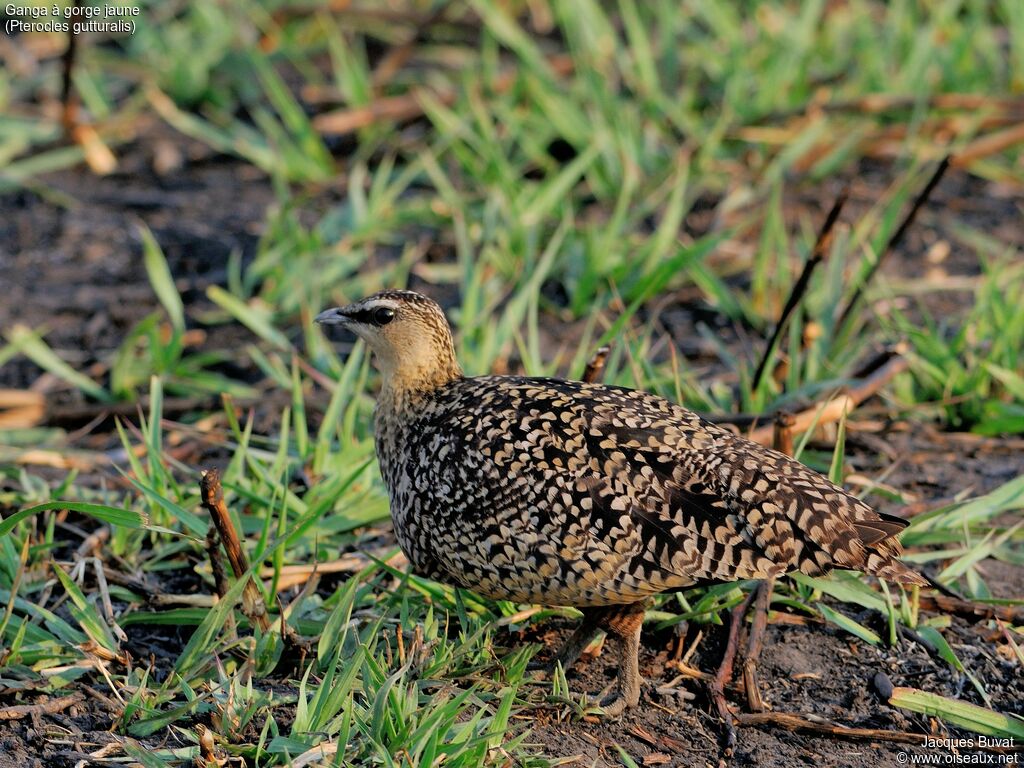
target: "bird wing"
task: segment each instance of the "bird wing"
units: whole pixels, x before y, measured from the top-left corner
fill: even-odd
[[[636,566],[688,573],[697,579],[727,580],[764,577],[793,570],[815,575],[836,567],[865,570],[904,583],[920,583],[920,578],[896,560],[901,550],[895,535],[907,524],[901,519],[881,515],[824,477],[786,455],[751,442],[655,395],[630,390],[584,386],[579,393],[594,400],[586,409],[585,441],[595,469],[602,475],[620,479],[632,513],[654,547],[638,556]],[[697,542],[700,558],[693,557],[687,542]]]
[[[439,415],[408,434],[413,454],[425,457],[413,481],[430,505],[434,531],[423,530],[424,540],[445,536],[451,543],[433,547],[446,570],[482,593],[560,604],[599,604],[637,600],[647,595],[702,582],[762,578],[794,570],[816,575],[836,566],[863,570],[904,581],[895,538],[898,523],[875,514],[869,507],[794,460],[706,422],[693,413],[656,396],[631,390],[550,379],[483,377],[451,389]]]
[[[595,507],[607,516],[621,515],[624,507],[639,529],[645,546],[635,553],[628,569],[641,579],[652,579],[657,573],[681,586],[701,581],[715,581],[765,577],[780,571],[778,562],[765,544],[758,541],[742,510],[723,493],[713,466],[718,462],[715,442],[697,421],[656,418],[624,401],[609,409],[601,406],[588,410],[585,437],[592,472],[612,480],[603,483]]]

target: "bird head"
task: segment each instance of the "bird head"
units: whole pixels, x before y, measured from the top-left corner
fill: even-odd
[[[456,356],[450,327],[440,306],[426,296],[410,291],[387,290],[342,307],[329,309],[319,314],[314,320],[322,325],[338,325],[351,331],[367,343],[384,377],[384,387],[394,389],[428,390],[441,386],[462,375]]]

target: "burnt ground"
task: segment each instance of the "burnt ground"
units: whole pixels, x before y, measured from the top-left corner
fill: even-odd
[[[967,694],[962,682],[934,660],[922,646],[904,640],[898,648],[874,647],[824,625],[769,626],[758,669],[762,694],[770,710],[815,715],[845,726],[920,733],[932,732],[928,718],[888,706],[872,681],[882,671],[897,685],[908,685],[947,695]],[[676,673],[665,665],[667,651],[653,652],[666,639],[645,635],[640,670],[647,680],[640,708],[615,722],[557,722],[552,718],[532,725],[531,738],[559,757],[580,756],[581,764],[622,764],[616,745],[620,746],[640,765],[717,766],[720,730],[709,712],[703,684],[689,679],[676,684],[684,695],[659,694],[652,689],[673,682]],[[859,739],[850,740],[784,731],[774,726],[740,727],[732,766],[895,766],[899,751],[930,752],[915,746]],[[947,636],[969,669],[980,671],[988,679],[1002,677],[1005,681],[990,692],[995,706],[1020,713],[1024,685],[1014,677],[1013,661],[976,651],[975,642],[991,633],[958,621]],[[599,691],[611,682],[615,671],[604,658],[596,662],[580,662],[581,670],[568,679],[578,690]],[[713,672],[719,660],[726,631],[719,629],[691,661],[703,670]],[[742,692],[734,690],[727,695],[734,704],[744,701]]]
[[[204,306],[206,285],[224,282],[228,255],[238,249],[246,261],[254,255],[273,191],[268,180],[248,166],[176,138],[182,149],[182,165],[158,173],[154,162],[162,129],[153,125],[154,138],[122,148],[119,173],[98,180],[83,169],[50,174],[43,180],[66,204],[27,190],[0,195],[0,285],[0,329],[16,323],[48,327],[47,340],[63,358],[104,378],[104,361],[133,324],[159,306],[145,277],[136,223],[145,221],[162,245],[184,301]],[[936,726],[926,718],[889,708],[871,682],[881,670],[897,685],[909,685],[977,702],[969,684],[919,644],[904,639],[898,648],[873,647],[822,623],[770,625],[761,663],[761,689],[771,709],[815,714],[845,725],[925,732]],[[645,631],[640,671],[649,679],[643,706],[612,723],[558,720],[558,713],[542,707],[525,727],[540,752],[557,757],[579,756],[579,765],[621,764],[618,744],[640,765],[714,765],[716,728],[700,685],[689,679],[677,683],[685,697],[655,693],[676,675],[665,663],[679,639],[673,631]],[[1024,471],[1021,442],[946,435],[930,428],[883,422],[880,428],[851,433],[849,462],[856,471],[870,474],[897,462],[885,481],[923,501],[947,499],[966,488],[986,492]],[[939,268],[948,277],[977,275],[979,266],[953,236],[951,218],[986,231],[1004,243],[1019,243],[1023,233],[1010,226],[1022,201],[1005,190],[960,173],[951,173],[935,195],[937,209],[955,211],[955,218],[926,212],[900,252],[884,268],[893,277],[922,276]],[[111,741],[115,720],[102,689],[84,690],[83,701],[60,713],[0,723],[0,767],[72,766],[86,753]],[[741,727],[735,765],[786,766],[896,765],[901,745],[833,739],[764,727]],[[973,624],[957,617],[946,635],[968,668],[985,681],[996,708],[1024,714],[1024,682],[988,623]],[[57,402],[80,402],[82,396],[20,357],[0,368],[0,387],[35,388]],[[709,310],[684,289],[670,301],[665,324],[683,353],[701,357],[693,324],[708,317]],[[170,665],[188,630],[132,627],[129,643],[133,657]],[[611,652],[580,663],[569,679],[575,691],[598,691],[612,679]],[[998,596],[1019,598],[1024,591],[1024,570],[991,561],[981,564]],[[883,168],[866,167],[854,186],[850,211],[863,210],[888,181]],[[723,628],[708,627],[691,662],[707,672],[717,665],[724,638]],[[833,196],[826,190],[794,192],[795,217],[809,211],[816,221]],[[932,309],[950,315],[964,311],[970,292],[954,290],[937,294]],[[206,344],[217,349],[251,339],[245,330],[226,325],[211,331]],[[552,646],[571,630],[568,623],[550,622],[526,637]],[[75,435],[73,446],[113,445],[108,424]],[[0,681],[0,706],[13,703],[14,692],[8,680]],[[878,616],[853,616],[878,630]],[[938,242],[952,243],[947,256],[937,257]],[[729,699],[739,703],[742,695],[732,689]],[[327,189],[324,201],[338,193]],[[698,213],[692,226],[701,229]]]
[[[154,167],[167,130],[153,124],[154,139],[124,148],[116,173],[97,179],[84,167],[46,176],[44,182],[59,194],[58,204],[27,189],[0,195],[0,284],[5,287],[0,309],[0,328],[7,329],[15,323],[47,328],[46,340],[66,361],[84,369],[110,357],[133,325],[159,307],[143,266],[139,224],[145,222],[161,245],[185,306],[212,306],[204,296],[207,285],[225,283],[229,254],[237,250],[247,262],[254,256],[267,211],[275,196],[267,178],[247,164],[213,153],[196,142],[181,142],[182,166],[159,174]],[[0,387],[21,387],[31,385],[60,389],[56,382],[39,382],[40,369],[24,358],[17,358],[0,367]],[[208,339],[210,349],[223,345],[229,338]],[[66,398],[80,401],[80,393],[67,391]],[[251,338],[235,330],[238,340]]]

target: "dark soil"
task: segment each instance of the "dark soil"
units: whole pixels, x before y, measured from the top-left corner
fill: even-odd
[[[75,202],[65,208],[31,191],[0,194],[0,284],[0,330],[18,323],[48,327],[47,342],[76,367],[99,371],[131,326],[158,306],[142,267],[138,222],[146,222],[162,246],[186,303],[205,303],[205,287],[224,282],[228,254],[238,249],[246,259],[253,255],[273,192],[269,181],[250,167],[174,137],[185,160],[180,167],[159,174],[154,168],[155,147],[165,129],[153,126],[153,137],[122,149],[118,174],[99,179],[80,169],[49,175],[43,182]],[[884,671],[895,685],[909,685],[977,702],[973,687],[920,645],[905,639],[897,648],[873,647],[824,624],[770,626],[759,670],[763,694],[771,709],[814,714],[850,726],[930,732],[936,723],[889,707],[873,688],[874,675]],[[640,765],[716,765],[718,731],[702,689],[690,679],[677,685],[691,700],[654,693],[675,676],[664,664],[677,638],[672,632],[645,633],[640,671],[650,680],[641,706],[615,722],[560,721],[545,709],[527,726],[540,751],[558,757],[579,756],[579,765],[621,765],[617,744]],[[897,462],[886,482],[923,500],[948,498],[968,488],[983,493],[1024,472],[1024,454],[1019,443],[956,437],[891,424],[885,432],[851,432],[850,465],[867,475]],[[935,198],[953,217],[927,210],[903,249],[890,260],[884,271],[894,276],[919,276],[939,268],[951,277],[978,274],[979,266],[952,234],[952,218],[985,231],[1005,243],[1019,243],[1022,236],[1001,214],[1020,204],[994,185],[952,171]],[[109,741],[114,721],[101,696],[90,694],[62,713],[0,722],[0,767],[71,766]],[[839,740],[760,727],[741,728],[734,765],[890,766],[904,747],[895,744]],[[985,682],[996,708],[1024,713],[1024,682],[1009,658],[990,652],[999,645],[988,622],[973,625],[957,618],[946,635],[968,668]],[[158,670],[176,657],[189,628],[132,628],[129,645],[135,659],[153,659]],[[683,291],[664,321],[684,355],[697,362],[706,350],[693,343],[695,323],[708,321],[708,310],[693,296]],[[63,400],[78,401],[82,398],[19,357],[0,368],[0,387],[35,387]],[[981,564],[996,595],[1019,598],[1024,591],[1024,569],[992,561]],[[597,660],[581,662],[569,681],[576,691],[598,691],[612,679],[611,652]],[[691,662],[707,672],[717,667],[725,634],[720,627],[707,632]],[[850,208],[866,207],[888,181],[881,169],[868,167],[855,188]],[[938,294],[929,309],[951,315],[962,312],[971,296],[962,290]],[[208,344],[219,349],[250,338],[244,330],[226,326]],[[813,221],[830,204],[833,194],[802,201],[795,217],[809,210]],[[5,689],[0,679],[0,707],[40,700]],[[567,634],[570,626],[554,623],[544,629],[551,644]],[[77,440],[113,441],[107,431]],[[940,240],[951,244],[948,256],[941,256]],[[738,704],[743,696],[731,689],[729,699]],[[883,510],[895,505],[873,497]],[[878,617],[855,616],[869,625]]]
[[[763,698],[770,710],[814,715],[851,727],[930,733],[933,726],[927,717],[893,708],[879,695],[872,681],[882,671],[893,683],[976,701],[976,697],[949,666],[935,660],[922,646],[904,640],[898,648],[873,647],[824,624],[803,627],[769,625],[758,669]],[[654,652],[666,639],[645,635],[640,669],[647,682],[640,706],[614,722],[539,722],[531,728],[531,738],[559,757],[580,756],[580,765],[622,765],[616,744],[641,765],[713,766],[718,764],[720,728],[710,715],[704,683],[687,679],[677,684],[689,701],[657,694],[653,689],[671,682],[676,672],[664,666],[666,651]],[[830,738],[767,727],[740,727],[733,766],[762,766],[812,765],[821,766],[896,766],[898,751],[929,752],[912,745]],[[946,635],[967,667],[989,681],[1002,680],[988,688],[995,707],[1020,713],[1024,710],[1024,685],[1009,658],[992,657],[980,648],[991,647],[990,630],[957,620]],[[611,648],[599,660],[579,662],[579,671],[568,679],[577,691],[598,692],[612,681]],[[724,627],[705,640],[692,661],[702,670],[714,672],[719,662],[725,633]],[[742,693],[734,690],[727,695],[734,704],[746,701]]]

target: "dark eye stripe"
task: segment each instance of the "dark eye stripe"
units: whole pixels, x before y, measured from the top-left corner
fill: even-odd
[[[372,316],[374,311],[367,309],[366,309],[355,312],[348,313],[348,317],[359,323],[368,324],[373,324]]]
[[[347,316],[357,322],[368,325],[381,325],[374,315],[382,309],[389,309],[387,308],[378,306],[370,309],[364,309],[354,312],[350,312]]]

